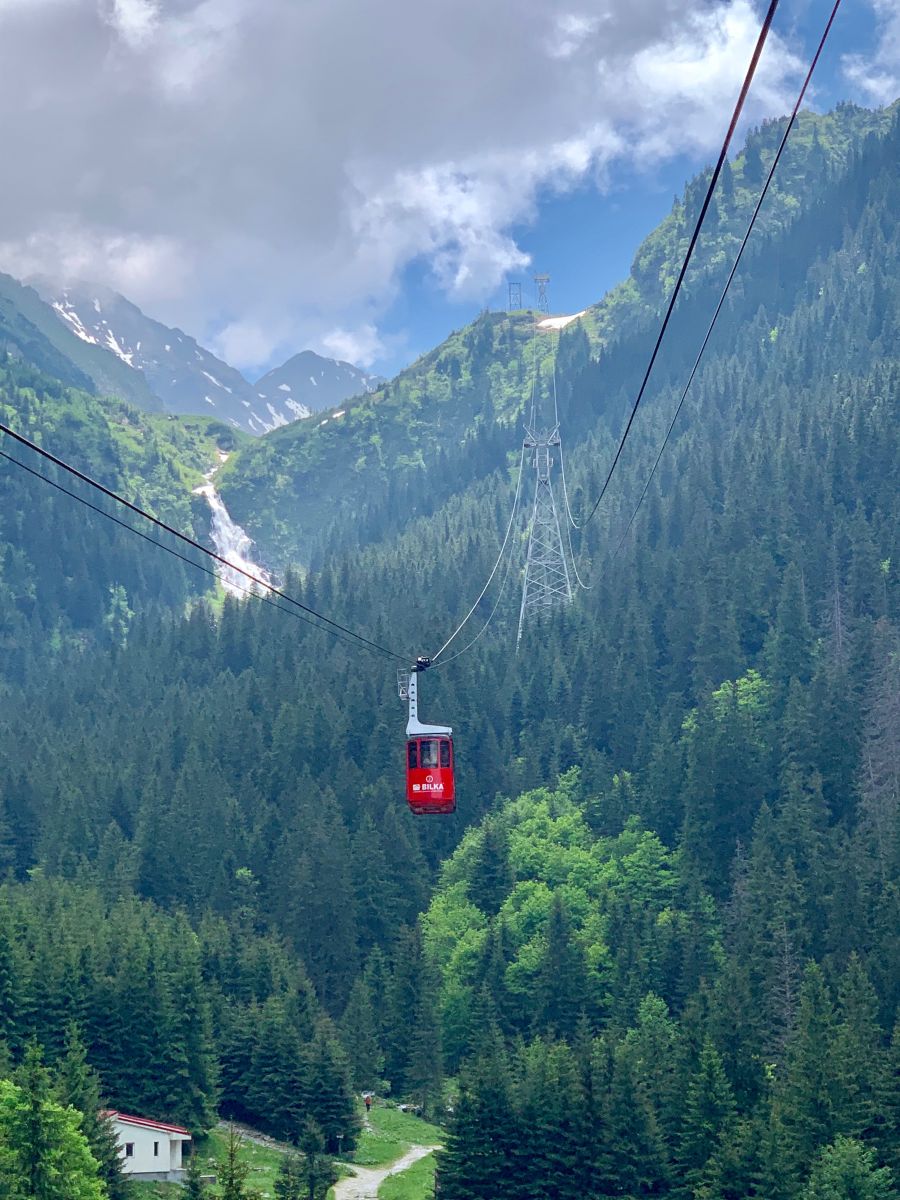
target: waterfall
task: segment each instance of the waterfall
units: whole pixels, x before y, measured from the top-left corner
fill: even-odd
[[[228,455],[220,451],[218,465],[204,475],[207,483],[194,489],[194,494],[201,495],[206,499],[211,511],[210,535],[216,551],[219,555],[243,570],[247,571],[266,583],[272,583],[271,575],[250,557],[253,542],[244,529],[234,522],[213,483],[213,479],[221,464],[227,460]],[[217,570],[223,586],[229,593],[238,597],[245,597],[253,586],[252,582],[237,571],[231,571],[219,564]]]

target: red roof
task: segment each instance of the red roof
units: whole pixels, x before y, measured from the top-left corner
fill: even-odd
[[[165,1132],[182,1135],[190,1139],[191,1135],[188,1130],[182,1127],[172,1124],[126,1114],[115,1110],[106,1110],[100,1115],[131,1125],[159,1130]]]

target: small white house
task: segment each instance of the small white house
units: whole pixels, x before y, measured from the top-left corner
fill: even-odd
[[[112,1121],[117,1137],[125,1174],[136,1180],[147,1181],[181,1181],[184,1176],[184,1146],[191,1141],[191,1134],[184,1128],[171,1124],[126,1114],[116,1111],[105,1113]]]

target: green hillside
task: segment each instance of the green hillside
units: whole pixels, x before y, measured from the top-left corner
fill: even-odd
[[[718,291],[724,265],[709,259],[688,292],[606,502],[574,546],[591,590],[531,627],[514,653],[520,556],[491,630],[466,655],[423,677],[422,715],[454,724],[460,809],[446,820],[415,820],[403,805],[403,713],[391,662],[331,638],[261,603],[192,604],[176,587],[111,641],[59,655],[43,621],[63,592],[60,575],[90,549],[92,590],[138,558],[64,523],[63,508],[34,512],[8,489],[3,566],[28,561],[31,625],[19,624],[33,666],[6,685],[12,702],[0,707],[0,972],[0,1036],[16,1066],[35,1037],[55,1069],[74,1013],[110,1100],[209,1126],[215,1110],[289,1140],[320,1136],[328,1153],[359,1139],[354,1090],[405,1099],[447,1130],[436,1173],[442,1200],[621,1197],[691,1200],[893,1198],[900,1161],[900,819],[900,119],[840,109],[829,170],[816,163],[812,125],[787,178],[798,209],[766,230],[746,260],[672,442],[631,534],[616,552]],[[438,404],[425,403],[427,376],[410,375],[345,424],[264,439],[235,455],[229,503],[253,463],[274,490],[266,515],[273,553],[315,547],[312,570],[287,585],[308,603],[406,656],[437,648],[468,608],[494,561],[512,498],[516,364],[527,364],[527,322],[488,315],[451,342],[466,359],[464,414],[454,436],[449,375]],[[188,486],[221,436],[213,427],[108,419],[91,443],[92,398],[15,376],[15,417],[189,521]],[[557,380],[573,506],[581,513],[597,494],[653,330],[649,301],[631,329],[605,333],[598,315],[562,336]],[[383,412],[381,455],[367,451],[346,505],[327,528],[326,503],[370,416]],[[295,450],[322,494],[313,518],[295,528]],[[663,276],[677,238],[662,230],[660,254],[644,249],[647,279]],[[406,465],[415,420],[426,469]],[[162,1069],[136,1070],[134,1049],[150,1064],[167,1033]],[[103,593],[88,591],[84,610],[101,624]],[[163,591],[156,579],[131,582],[129,596]],[[55,571],[38,572],[49,544]],[[524,519],[511,540],[521,556]]]
[[[556,337],[549,333],[533,336],[533,315],[524,313],[485,313],[381,388],[343,406],[342,413],[296,423],[260,438],[231,461],[222,477],[222,493],[236,519],[250,531],[270,563],[309,562],[323,546],[350,541],[400,508],[408,516],[432,511],[450,495],[494,470],[504,449],[520,441],[520,420],[530,401],[536,368],[538,394],[549,400]],[[635,360],[646,356],[648,339],[669,293],[705,191],[707,175],[691,180],[669,217],[639,246],[629,278],[566,330],[564,364],[571,374],[584,365],[589,355],[615,346],[615,360],[605,364],[600,387],[588,413],[567,430],[570,437],[611,416],[604,396],[634,384]],[[844,104],[827,116],[804,113],[793,136],[759,224],[758,240],[783,236],[798,216],[816,204],[829,180],[843,171],[868,136],[883,136],[892,125],[892,110],[872,111]],[[721,277],[736,250],[763,177],[783,131],[783,121],[772,121],[749,137],[746,149],[726,171],[721,193],[708,218],[688,284],[688,296],[707,298],[704,288]],[[694,332],[683,320],[679,332]]]
[[[3,496],[0,536],[3,569],[0,575],[0,639],[6,651],[1,675],[22,674],[37,655],[82,647],[87,643],[121,639],[136,613],[182,607],[188,597],[209,590],[210,581],[65,496],[8,461],[0,460],[0,490]],[[0,361],[0,419],[171,524],[199,538],[206,538],[209,523],[206,503],[190,494],[217,461],[216,449],[232,450],[240,439],[230,427],[198,418],[175,418],[145,414],[125,402],[97,397],[62,383],[6,354]],[[111,504],[69,476],[62,477],[34,453],[3,437],[0,448],[30,469],[42,473],[108,512]],[[139,518],[126,518],[136,527],[143,527]]]

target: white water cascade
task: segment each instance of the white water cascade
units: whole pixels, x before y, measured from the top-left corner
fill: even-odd
[[[210,535],[217,553],[239,568],[250,573],[269,585],[272,581],[271,575],[249,556],[254,544],[243,528],[233,521],[212,481],[219,468],[227,460],[228,455],[219,450],[219,464],[204,475],[206,483],[194,489],[194,494],[201,495],[206,499],[211,511]],[[253,583],[238,572],[218,564],[217,572],[226,591],[237,597],[246,597],[254,587]]]

